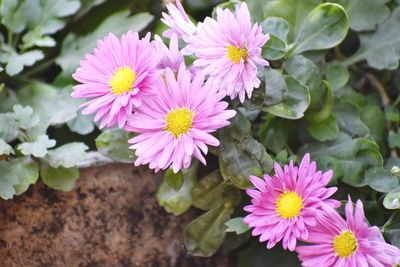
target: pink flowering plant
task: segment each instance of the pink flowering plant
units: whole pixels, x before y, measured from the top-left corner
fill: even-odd
[[[146,169],[163,179],[154,197],[167,212],[179,216],[194,208],[200,215],[185,227],[184,241],[188,254],[207,258],[222,250],[232,256],[231,264],[236,267],[259,266],[393,267],[400,265],[400,111],[400,84],[399,73],[400,45],[400,2],[379,0],[320,0],[142,1],[90,1],[70,0],[60,1],[59,13],[51,11],[50,0],[43,0],[34,8],[26,1],[2,0],[0,8],[0,198],[9,199],[24,192],[40,178],[48,187],[63,191],[72,190],[82,167],[119,162]],[[105,16],[97,10],[111,10]]]

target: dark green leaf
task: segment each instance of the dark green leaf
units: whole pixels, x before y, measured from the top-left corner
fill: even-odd
[[[65,192],[72,190],[74,186],[76,181],[79,177],[79,171],[76,167],[68,168],[61,167],[55,168],[49,166],[48,167],[46,163],[42,163],[40,170],[40,176],[42,180],[45,184],[51,188]]]
[[[400,183],[399,178],[392,175],[390,171],[386,169],[381,167],[376,167],[378,168],[372,168],[366,171],[365,175],[366,177],[366,183],[372,188],[376,191],[386,193],[392,190],[400,185]]]
[[[317,140],[322,142],[330,140],[333,140],[337,138],[339,132],[339,128],[336,120],[336,116],[332,113],[331,116],[324,120],[320,122],[311,122],[308,128],[310,134]]]
[[[348,68],[338,63],[330,63],[326,65],[326,77],[327,81],[331,84],[332,88],[335,89],[341,88],[346,85],[349,80],[349,73]]]

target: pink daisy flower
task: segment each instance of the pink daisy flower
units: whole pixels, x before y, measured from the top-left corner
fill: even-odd
[[[166,169],[171,165],[175,174],[182,168],[188,168],[191,163],[192,154],[205,165],[205,160],[202,153],[207,154],[207,145],[218,146],[220,142],[210,134],[218,129],[229,125],[229,119],[236,115],[236,111],[226,110],[228,103],[222,100],[226,94],[204,84],[204,75],[200,72],[193,77],[182,63],[176,75],[169,67],[165,71],[165,76],[159,79],[159,94],[146,98],[137,112],[130,117],[125,128],[139,134],[128,141],[138,157],[135,162],[135,166],[149,164],[149,168],[157,170]]]
[[[128,116],[142,103],[142,95],[151,94],[152,90],[152,85],[157,76],[157,67],[159,58],[155,49],[154,43],[150,42],[150,33],[140,40],[138,33],[129,32],[119,39],[111,33],[102,40],[97,41],[97,48],[94,49],[93,54],[87,54],[84,60],[80,61],[80,66],[73,75],[74,79],[82,84],[74,86],[72,96],[78,98],[93,98],[82,105],[86,107],[81,113],[88,114],[96,113],[94,120],[97,121],[101,119],[100,128],[114,126],[117,122],[119,127],[124,127]]]
[[[327,266],[344,267],[391,267],[400,262],[400,249],[386,243],[378,227],[369,227],[365,220],[362,202],[358,200],[354,211],[352,202],[350,196],[345,207],[346,220],[343,219],[336,210],[331,207],[323,205],[323,214],[317,218],[318,224],[310,229],[309,236],[307,242],[314,244],[312,245],[300,246],[296,248],[299,258],[302,262],[302,266],[307,267]]]
[[[244,218],[244,222],[254,229],[252,232],[253,236],[260,235],[260,242],[268,241],[267,248],[269,249],[275,246],[276,243],[282,240],[283,247],[292,251],[295,249],[297,239],[307,240],[310,226],[315,226],[317,222],[315,218],[323,203],[335,208],[340,206],[340,202],[335,200],[329,199],[336,191],[337,187],[326,188],[334,173],[330,170],[324,173],[316,170],[316,162],[310,162],[310,157],[307,153],[303,158],[299,167],[293,165],[293,160],[282,169],[279,164],[275,163],[274,167],[275,173],[272,177],[265,173],[264,180],[254,176],[250,176],[250,181],[255,185],[256,189],[249,189],[245,192],[252,198],[252,204],[244,207],[244,210],[251,213]]]
[[[189,37],[193,35],[196,31],[196,27],[190,20],[182,5],[179,0],[176,0],[176,5],[170,3],[166,5],[169,14],[163,12],[162,15],[161,21],[165,24],[171,28],[163,32],[163,36],[170,38],[173,34],[177,34],[178,38],[182,38],[185,41],[187,41]]]
[[[174,32],[171,36],[169,47],[166,46],[162,40],[157,34],[155,37],[155,41],[157,52],[161,59],[158,66],[162,69],[169,68],[176,72],[178,71],[181,64],[184,63],[184,58],[179,49],[177,36]]]
[[[223,90],[233,99],[239,97],[240,102],[244,102],[246,94],[250,99],[254,88],[258,88],[261,84],[260,80],[257,76],[257,66],[269,66],[269,63],[261,57],[262,48],[269,39],[269,34],[262,34],[262,28],[257,23],[252,25],[248,8],[245,2],[237,6],[235,15],[228,9],[217,8],[216,12],[217,16],[216,21],[208,16],[203,23],[199,23],[195,34],[187,39],[188,45],[186,51],[193,51],[198,59],[194,62],[194,66],[202,70],[210,76],[210,81]]]

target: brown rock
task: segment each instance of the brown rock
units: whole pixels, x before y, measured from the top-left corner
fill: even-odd
[[[191,211],[183,216],[177,217],[167,213],[156,203],[156,191],[162,178],[144,168],[134,168],[129,165],[118,164],[101,167],[88,168],[81,171],[81,176],[73,192],[63,193],[52,190],[39,183],[32,187],[24,194],[8,201],[0,201],[0,266],[4,267],[19,266],[39,267],[50,266],[92,266],[154,266],[158,267],[169,266],[185,267],[208,266],[228,266],[225,257],[197,258],[186,254],[183,243],[183,227],[197,215],[195,211]]]

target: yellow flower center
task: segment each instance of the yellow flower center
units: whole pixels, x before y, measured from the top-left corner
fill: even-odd
[[[170,111],[166,116],[166,130],[170,132],[177,139],[180,135],[185,134],[189,131],[192,126],[193,112],[191,111],[187,108],[178,108]]]
[[[229,45],[227,49],[227,57],[235,64],[240,62],[242,58],[245,62],[247,60],[248,56],[247,49],[245,48],[240,48],[230,45]]]
[[[129,67],[119,67],[115,72],[111,78],[110,77],[109,83],[111,87],[111,91],[115,94],[119,95],[127,92],[131,90],[135,80],[136,76],[134,71]]]
[[[357,247],[357,241],[354,235],[351,231],[347,230],[345,231],[344,231],[339,235],[334,238],[333,242],[334,250],[337,256],[342,257],[347,257],[351,255],[356,251]]]
[[[287,192],[285,192],[280,195],[276,202],[276,211],[282,219],[290,219],[299,216],[301,210],[303,206],[303,202],[301,197],[295,192],[291,191]]]

